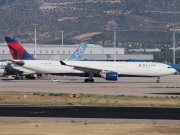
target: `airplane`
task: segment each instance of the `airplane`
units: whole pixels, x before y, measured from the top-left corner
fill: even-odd
[[[27,79],[35,79],[34,76],[31,75],[36,74],[36,71],[27,69],[20,66],[18,66],[13,64],[7,63],[5,60],[4,62],[0,62],[0,74],[1,76],[8,75],[16,75],[15,79],[18,79],[23,77],[24,75],[26,78]],[[13,59],[26,60],[35,60],[33,56],[28,53],[14,38],[9,39],[11,38],[9,37],[5,37],[7,43],[10,51],[13,58]],[[82,58],[84,52],[87,46],[87,42],[82,42],[76,49],[72,55],[69,55],[71,56],[64,61],[80,61]]]
[[[36,72],[22,67],[12,64],[9,63],[4,60],[0,61],[0,77],[9,76],[9,75],[14,76],[16,80],[23,79],[35,79],[34,74],[36,74]]]
[[[35,71],[24,68],[13,64],[8,63],[5,61],[1,62],[0,61],[0,65],[2,65],[2,71],[0,72],[4,72],[2,76],[5,76],[10,75],[15,76],[15,78],[16,80],[21,79],[35,79],[35,76],[33,76],[37,73]],[[32,55],[26,55],[28,54],[27,51],[20,47],[19,43],[15,42],[14,43],[16,47],[14,48],[10,46],[9,47],[10,52],[13,58],[21,60],[35,60]]]
[[[94,61],[77,61],[79,62],[73,61],[59,61],[39,60],[17,60],[15,59],[10,61],[12,63],[34,71],[36,71],[36,73],[48,74],[65,75],[76,76],[89,77],[84,80],[84,82],[94,82],[93,76],[94,77],[100,77],[110,81],[117,81],[119,76],[120,77],[157,77],[157,81],[155,82],[159,83],[160,82],[160,78],[161,76],[165,76],[173,74],[177,71],[170,66],[166,64],[154,62],[124,62]],[[9,42],[15,42],[13,38],[9,37]]]

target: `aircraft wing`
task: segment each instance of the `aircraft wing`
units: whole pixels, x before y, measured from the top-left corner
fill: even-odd
[[[60,61],[61,65],[70,66],[68,67],[73,67],[74,69],[86,72],[91,73],[95,73],[99,74],[101,72],[109,72],[102,69],[93,68],[89,67],[85,67],[72,65],[69,65],[62,61]]]

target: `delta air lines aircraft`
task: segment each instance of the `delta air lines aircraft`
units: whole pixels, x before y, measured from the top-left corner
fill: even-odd
[[[39,60],[11,60],[11,62],[18,65],[23,67],[37,72],[38,73],[46,73],[60,75],[65,75],[78,76],[89,77],[84,80],[84,82],[94,82],[93,76],[94,77],[101,77],[106,79],[107,80],[111,81],[115,81],[120,77],[157,77],[157,81],[155,82],[159,83],[161,81],[159,80],[161,76],[165,76],[173,74],[177,71],[170,66],[166,64],[153,62],[119,62],[99,61],[59,61]],[[6,37],[8,44],[12,46],[17,45],[13,43],[18,41],[11,37]],[[84,50],[83,49],[79,51],[77,52],[80,53]],[[75,51],[76,55],[76,57],[79,57]]]
[[[37,72],[33,70],[31,70],[24,68],[23,67],[8,63],[5,61],[0,61],[0,76],[11,75],[15,75],[15,79],[23,78],[24,75],[26,77],[24,78],[31,79],[35,77],[32,75],[37,73]],[[24,60],[36,60],[19,44],[14,38],[6,37],[5,37],[7,43],[13,59]],[[71,56],[64,61],[80,61],[84,52],[84,51],[87,46],[87,42],[82,42],[77,48]]]

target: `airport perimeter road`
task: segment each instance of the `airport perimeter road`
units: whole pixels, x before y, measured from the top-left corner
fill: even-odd
[[[118,81],[106,81],[105,79],[99,78],[95,78],[95,82],[93,83],[84,83],[84,78],[82,77],[63,77],[57,76],[57,78],[61,81],[59,82],[51,82],[50,77],[45,77],[35,80],[0,80],[0,91],[12,91],[33,92],[44,92],[65,93],[70,93],[74,92],[75,93],[94,94],[115,95],[131,95],[142,96],[146,95],[147,96],[180,96],[180,75],[169,75],[171,76],[166,76],[161,78],[161,83],[155,83],[156,79],[157,78],[146,78],[134,77],[124,78],[122,77],[118,78]]]

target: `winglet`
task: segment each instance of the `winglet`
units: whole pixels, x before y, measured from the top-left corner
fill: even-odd
[[[68,65],[62,61],[60,61],[61,65]]]
[[[70,57],[65,60],[66,61],[80,61],[83,55],[88,43],[85,41],[81,43]]]
[[[32,57],[33,56],[29,54],[21,45],[14,37],[5,37],[5,39],[9,48],[11,54],[13,58],[13,59],[24,60],[36,60]]]

